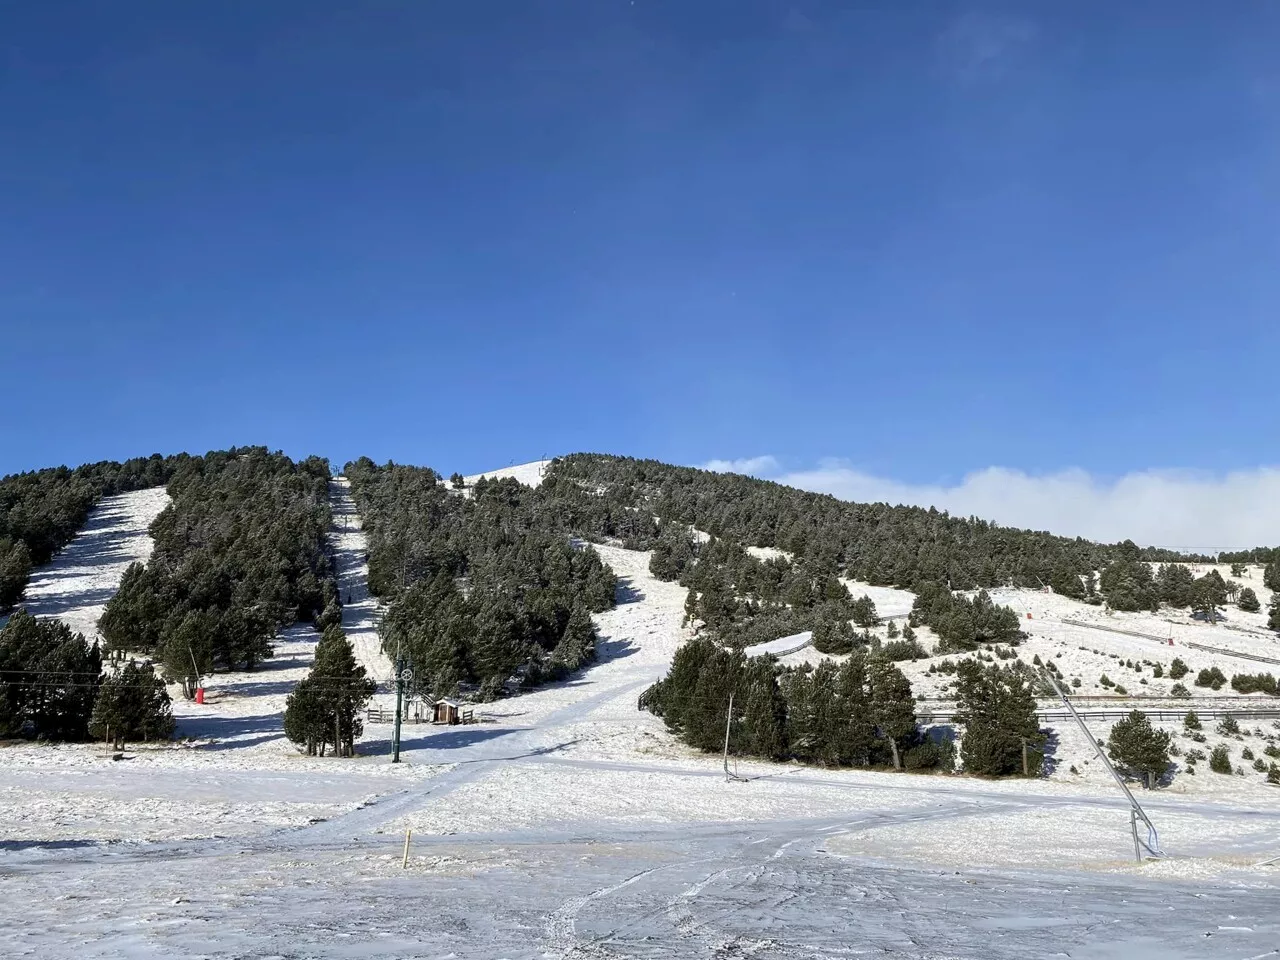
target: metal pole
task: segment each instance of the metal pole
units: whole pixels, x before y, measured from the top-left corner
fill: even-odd
[[[724,743],[724,751],[723,762],[727,781],[733,779],[728,766],[728,752],[733,701],[734,697],[732,692],[729,699],[726,721],[726,727]]]
[[[402,713],[402,693],[403,689],[402,670],[402,661],[397,658],[396,669],[396,702],[393,741],[393,752],[392,763],[400,763],[400,748]]]
[[[406,828],[404,847],[402,862],[402,869],[408,868],[407,867],[409,857],[410,843],[412,830],[410,828]]]
[[[1110,761],[1102,747],[1089,731],[1084,721],[1052,673],[1046,670],[1043,674],[1053,687],[1082,731],[1093,745],[1097,755],[1130,802],[1132,815],[1145,823],[1148,829],[1147,849],[1155,856],[1163,856],[1156,829]]]

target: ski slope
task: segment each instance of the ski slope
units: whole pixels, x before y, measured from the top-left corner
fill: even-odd
[[[686,748],[635,701],[691,633],[683,624],[684,588],[651,577],[648,552],[596,547],[620,578],[619,606],[597,617],[600,662],[566,681],[476,709],[480,723],[463,727],[405,726],[403,764],[388,764],[390,726],[371,725],[354,760],[301,757],[282,736],[280,712],[289,689],[309,666],[315,632],[298,625],[281,638],[277,658],[257,671],[210,678],[208,705],[179,703],[180,732],[196,739],[131,752],[116,764],[90,745],[17,745],[0,749],[1,871],[20,880],[14,896],[0,899],[0,952],[13,956],[111,958],[454,956],[458,958],[836,956],[859,950],[887,956],[1017,958],[1063,954],[1135,958],[1265,956],[1280,934],[1274,907],[1280,867],[1259,862],[1280,853],[1279,794],[1250,778],[1201,774],[1189,788],[1142,797],[1174,858],[1142,867],[1132,863],[1126,809],[1109,782],[1065,773],[1067,756],[1087,756],[1087,746],[1060,729],[1060,767],[1050,779],[999,781],[739,763],[740,782],[726,782],[718,759]],[[354,630],[375,643],[377,607],[365,607],[363,545],[342,484],[332,487],[340,578]],[[400,866],[406,827],[414,830],[408,869]],[[377,667],[380,651],[369,645],[361,660]],[[1100,631],[1094,643],[1129,641]]]
[[[170,502],[163,486],[103,498],[92,510],[83,529],[46,565],[34,571],[20,605],[33,615],[61,619],[92,642],[98,638],[97,623],[106,604],[115,593],[129,565],[149,559],[153,545],[147,528]]]
[[[512,465],[502,468],[464,477],[464,483],[466,487],[472,487],[481,478],[495,479],[512,478],[527,486],[536,487],[541,484],[546,469],[552,461],[545,459],[517,465]]]

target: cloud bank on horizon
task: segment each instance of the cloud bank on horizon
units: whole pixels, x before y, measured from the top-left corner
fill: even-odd
[[[1130,539],[1140,544],[1163,546],[1185,551],[1212,552],[1280,544],[1280,467],[1262,467],[1216,475],[1174,470],[1154,470],[1131,473],[1107,482],[1076,468],[1037,477],[1015,469],[991,467],[970,474],[956,485],[909,484],[865,473],[844,459],[830,458],[809,469],[788,470],[772,455],[732,460],[712,460],[701,465],[704,469],[748,474],[851,501],[933,506],[959,516],[975,516],[1007,525],[1108,542]]]

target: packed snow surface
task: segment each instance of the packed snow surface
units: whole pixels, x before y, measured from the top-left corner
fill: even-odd
[[[502,468],[464,477],[464,482],[467,487],[471,487],[481,478],[495,479],[512,478],[527,486],[536,487],[540,485],[551,460],[545,459],[517,465],[512,465]]]
[[[163,486],[103,498],[90,514],[84,528],[45,566],[34,571],[20,604],[33,616],[59,618],[91,641],[98,637],[97,622],[106,604],[115,593],[129,564],[149,559],[153,544],[148,532],[151,523],[170,502]]]
[[[1280,793],[1252,776],[1180,775],[1173,788],[1141,796],[1173,857],[1158,863],[1132,863],[1126,806],[1095,763],[1079,776],[1065,769],[1091,756],[1081,736],[1059,728],[1055,771],[1049,779],[992,781],[741,762],[728,783],[719,758],[689,751],[636,702],[685,639],[683,587],[650,577],[647,553],[596,547],[622,580],[617,608],[597,616],[599,663],[565,682],[477,708],[477,725],[404,727],[404,763],[388,763],[390,726],[370,725],[353,760],[300,757],[281,735],[282,700],[311,662],[315,633],[299,625],[280,638],[276,661],[252,673],[211,677],[208,705],[179,703],[180,733],[195,738],[112,762],[95,747],[22,744],[0,749],[1,877],[11,882],[0,904],[0,951],[9,956],[110,958],[301,957],[506,957],[957,957],[1258,958],[1274,954],[1280,926],[1275,910],[1280,867],[1260,862],[1280,853]],[[388,667],[375,645],[378,608],[370,604],[356,520],[339,483],[332,492],[341,590],[352,595],[349,628],[369,630],[359,656],[371,669]],[[1100,630],[1059,634],[1080,611],[1078,603],[1031,640],[1064,655],[1077,642],[1107,651],[1132,639]],[[407,869],[400,866],[407,828],[413,830]]]
[[[744,653],[750,657],[758,656],[767,654],[780,657],[797,652],[809,646],[812,641],[812,631],[804,631],[799,633],[758,644],[752,645],[744,648]]]

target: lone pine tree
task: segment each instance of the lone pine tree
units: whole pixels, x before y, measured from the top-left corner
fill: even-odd
[[[1134,709],[1128,716],[1115,723],[1108,739],[1108,752],[1111,758],[1121,769],[1143,777],[1150,774],[1157,778],[1165,773],[1170,764],[1169,749],[1172,739],[1171,734],[1154,728],[1146,714]]]
[[[354,756],[354,739],[362,733],[363,723],[360,715],[375,691],[377,685],[366,677],[365,668],[356,662],[352,648],[341,628],[335,625],[327,628],[316,647],[315,662],[308,676],[300,681],[287,700],[284,721],[285,733],[290,740],[303,746],[309,755],[324,755],[327,745],[332,744],[336,756]]]

